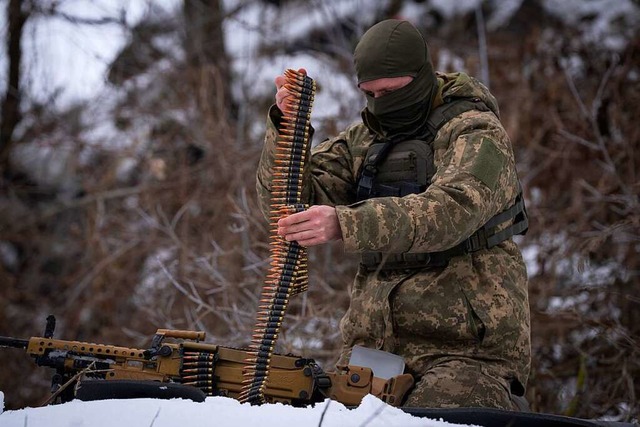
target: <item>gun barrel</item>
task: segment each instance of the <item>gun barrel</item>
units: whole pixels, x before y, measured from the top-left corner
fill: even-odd
[[[20,339],[9,337],[0,336],[0,347],[5,347],[25,349],[28,347],[29,341],[29,340]]]

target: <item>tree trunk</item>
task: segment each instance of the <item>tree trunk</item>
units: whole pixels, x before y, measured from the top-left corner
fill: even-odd
[[[7,43],[8,61],[8,81],[6,91],[2,100],[2,111],[0,119],[0,171],[7,171],[9,154],[11,148],[13,133],[21,119],[20,104],[21,99],[20,82],[20,69],[22,53],[21,44],[23,29],[29,15],[28,11],[24,11],[23,4],[29,4],[20,0],[10,0],[7,7],[8,31]]]
[[[198,83],[198,90],[199,105],[203,114],[212,114],[218,117],[207,117],[211,119],[225,121],[232,119],[235,115],[236,108],[231,96],[230,85],[231,78],[230,67],[230,62],[225,50],[223,26],[225,16],[222,0],[184,0],[183,9],[186,36],[185,45],[188,66],[193,71]]]

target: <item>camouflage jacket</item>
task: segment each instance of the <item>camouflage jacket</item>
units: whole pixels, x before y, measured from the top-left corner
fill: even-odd
[[[400,197],[380,197],[354,203],[360,170],[374,135],[361,123],[352,125],[337,136],[322,142],[313,148],[305,173],[304,199],[309,203],[335,206],[342,232],[345,250],[352,252],[378,251],[383,253],[434,252],[449,249],[468,237],[492,217],[512,205],[519,190],[519,185],[511,143],[499,119],[497,101],[479,81],[462,73],[438,74],[440,86],[439,98],[445,100],[450,97],[480,97],[492,112],[468,111],[452,119],[439,130],[433,143],[436,172],[426,192]],[[483,359],[497,375],[526,385],[530,361],[529,314],[526,271],[520,252],[510,239],[492,248],[453,258],[445,268],[398,271],[367,272],[361,265],[352,289],[351,305],[341,323],[345,348],[341,362],[345,362],[351,347],[358,344],[394,352],[404,355],[409,370],[419,375],[440,362],[452,358]],[[257,189],[263,213],[268,214],[270,184],[278,109],[272,106],[267,123],[265,143],[257,174]]]

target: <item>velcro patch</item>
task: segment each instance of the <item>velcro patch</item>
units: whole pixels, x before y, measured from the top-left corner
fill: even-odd
[[[473,175],[481,181],[492,190],[495,190],[496,185],[504,164],[505,158],[503,154],[496,146],[493,141],[487,138],[483,138],[470,172]]]

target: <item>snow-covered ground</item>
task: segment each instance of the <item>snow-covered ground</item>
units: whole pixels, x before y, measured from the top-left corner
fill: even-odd
[[[362,404],[355,409],[348,409],[340,403],[328,400],[311,408],[296,408],[281,404],[271,404],[259,406],[250,406],[229,398],[219,397],[211,397],[200,403],[179,399],[166,400],[154,399],[111,400],[87,402],[75,401],[59,405],[8,411],[0,414],[0,427],[132,427],[172,427],[188,425],[223,427],[262,426],[302,426],[343,427],[355,426],[380,427],[434,427],[461,426],[443,421],[414,417],[384,403],[370,394],[364,398]],[[3,395],[0,391],[0,404],[3,404]]]

